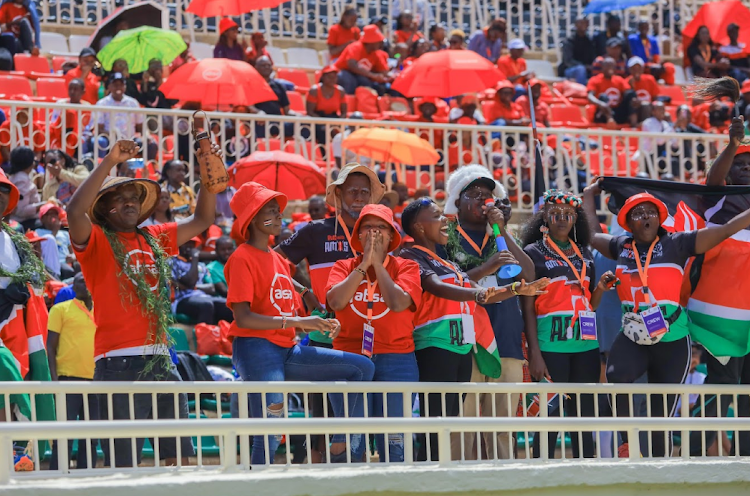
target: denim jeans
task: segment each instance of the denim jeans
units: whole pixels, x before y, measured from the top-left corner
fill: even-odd
[[[582,65],[577,65],[572,67],[566,68],[564,72],[564,77],[567,79],[572,79],[578,83],[586,86],[588,80],[588,76],[586,67]]]
[[[262,338],[236,337],[233,342],[233,365],[244,381],[292,381],[296,380],[315,381],[371,381],[376,367],[366,357],[340,351],[314,347],[303,347],[296,345],[290,348],[284,348]],[[284,409],[276,412],[263,408],[262,394],[258,393],[250,394],[250,415],[254,418],[280,418],[284,416]],[[266,463],[264,436],[254,436],[251,463],[262,464]],[[363,417],[365,412],[361,394],[348,393],[349,417]],[[329,398],[333,407],[335,417],[344,417],[344,405],[343,394],[330,394]],[[266,407],[283,403],[282,393],[266,393]],[[268,436],[269,451],[274,454],[279,445],[281,436]],[[333,443],[345,442],[345,435],[334,435],[330,438]],[[352,440],[352,451],[359,450],[358,442],[361,438],[354,436]],[[273,463],[273,456],[269,456],[270,463]]]
[[[353,73],[347,70],[341,70],[338,75],[338,84],[344,88],[346,94],[350,95],[354,95],[357,87],[369,87],[375,89],[381,97],[384,91],[383,85],[374,81],[363,75]]]
[[[398,354],[394,353],[373,355],[372,360],[375,366],[373,381],[386,382],[419,382],[419,373],[415,353]],[[384,416],[384,399],[382,393],[369,393],[368,398],[368,417],[404,417],[404,408],[403,393],[387,393],[387,412]],[[388,462],[404,462],[404,433],[388,433]],[[385,438],[384,434],[377,434],[376,439],[380,462],[386,462]],[[359,451],[354,449],[355,443],[352,443],[352,460],[361,461],[367,444],[359,441]],[[413,394],[408,407],[410,412],[414,399]]]

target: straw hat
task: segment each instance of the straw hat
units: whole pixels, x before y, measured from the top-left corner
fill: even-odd
[[[99,191],[96,198],[90,208],[88,214],[92,222],[101,225],[105,223],[106,219],[101,218],[96,212],[96,208],[101,198],[107,193],[125,185],[132,184],[141,189],[141,214],[138,220],[138,226],[150,217],[157,205],[161,194],[161,188],[157,182],[149,179],[139,179],[123,177],[114,177],[110,176],[106,178]]]
[[[380,181],[375,172],[368,167],[357,163],[349,163],[340,171],[336,181],[334,181],[326,188],[326,203],[336,209],[336,198],[335,191],[337,186],[343,185],[350,174],[355,172],[364,174],[370,179],[371,203],[379,203],[385,192],[385,187]]]

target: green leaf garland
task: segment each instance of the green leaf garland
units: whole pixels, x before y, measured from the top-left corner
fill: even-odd
[[[0,277],[5,277],[10,278],[12,284],[20,284],[24,286],[29,283],[35,288],[42,289],[47,278],[45,267],[42,261],[34,252],[33,247],[26,237],[14,230],[7,224],[2,221],[2,229],[10,238],[19,256],[20,262],[20,267],[16,272],[12,273],[6,270],[0,266]]]

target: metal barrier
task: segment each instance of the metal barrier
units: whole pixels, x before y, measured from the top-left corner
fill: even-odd
[[[705,402],[715,401],[736,407],[750,392],[750,386],[707,385],[516,383],[425,383],[193,382],[8,382],[2,384],[6,418],[10,418],[10,394],[31,394],[32,416],[31,422],[0,422],[0,485],[12,477],[68,477],[70,466],[64,440],[76,439],[88,446],[93,438],[115,453],[114,435],[129,440],[135,457],[136,438],[150,438],[155,461],[125,468],[113,465],[75,470],[77,475],[102,475],[125,470],[141,474],[173,470],[158,463],[160,444],[175,436],[194,437],[197,456],[185,464],[178,443],[175,465],[182,470],[250,470],[250,436],[263,436],[267,453],[269,437],[285,436],[273,465],[266,459],[265,467],[314,466],[310,440],[317,435],[326,438],[321,464],[330,465],[329,435],[347,434],[347,463],[359,462],[351,459],[352,442],[363,434],[396,433],[403,446],[404,463],[455,466],[489,460],[499,463],[528,463],[533,457],[545,461],[558,458],[574,461],[591,460],[580,453],[576,458],[568,452],[571,444],[595,433],[596,459],[617,458],[617,432],[628,434],[630,461],[680,457],[684,460],[716,460],[705,455],[711,444],[706,442],[707,431],[729,432],[734,444],[733,452],[726,452],[721,435],[716,456],[739,458],[750,451],[746,446],[749,426],[747,419],[690,417],[690,394]],[[323,405],[327,405],[327,395],[344,393],[345,413],[361,393],[366,411],[372,394],[383,394],[385,402],[403,399],[403,412],[383,418],[348,418],[310,418],[310,404],[315,393],[323,394]],[[13,440],[39,440],[59,439],[59,470],[48,470],[39,451],[33,449],[34,473],[14,473],[10,457]],[[250,419],[248,401],[239,401],[237,410],[228,418],[220,396],[231,394],[241,397],[254,393],[262,395],[265,411],[265,395],[281,392],[284,400],[283,418]],[[195,404],[190,410],[193,419],[134,419],[133,402],[148,399],[155,413],[158,399],[178,402],[178,394],[195,394]],[[66,401],[83,394],[83,404],[88,405],[88,395],[97,395],[99,404],[109,406],[107,419],[88,421],[92,412],[84,408],[85,421],[66,421]],[[54,394],[59,422],[36,422],[35,399],[41,394]],[[651,417],[651,403],[673,401],[672,394],[681,400],[680,418]],[[410,418],[417,394],[439,394],[441,399],[441,412],[429,412],[428,402],[420,403],[425,410],[422,418]],[[568,402],[576,403],[580,413],[581,402],[594,398],[596,408],[593,416],[564,415]],[[113,399],[125,394],[130,407],[130,418],[112,418]],[[631,415],[618,417],[605,409],[616,396],[626,397]],[[520,394],[525,406],[522,417],[497,415],[494,406],[503,401],[513,413]],[[446,395],[465,395],[457,416],[446,416]],[[679,437],[682,446],[654,456],[651,443],[663,436],[670,447]],[[465,415],[465,410],[490,398],[493,409],[480,417]],[[498,439],[503,433],[507,439],[510,456],[500,461]],[[559,449],[547,444],[549,436],[536,434],[561,432]],[[427,456],[418,459],[413,448],[412,442],[425,443]],[[691,431],[700,441],[699,455],[691,456]],[[467,438],[476,439],[476,453],[463,449]],[[646,416],[639,416],[639,395],[645,396]],[[540,438],[538,453],[531,448],[532,436]],[[367,449],[363,463],[374,463],[376,459]],[[291,407],[293,397],[302,405],[297,411]],[[494,442],[481,447],[488,434]],[[87,467],[92,467],[90,449],[87,454]],[[437,450],[430,451],[430,441],[438,443]],[[215,402],[201,396],[207,394],[215,395]],[[538,417],[533,417],[534,405],[539,407]],[[264,465],[253,463],[254,471]],[[389,446],[395,442],[389,434]]]
[[[478,29],[485,28],[493,18],[503,18],[507,20],[508,38],[521,37],[533,51],[549,54],[558,54],[560,41],[571,33],[575,19],[582,14],[587,0],[522,0],[512,1],[492,0],[481,2],[469,0],[452,0],[448,3],[435,0],[399,0],[395,1],[359,0],[352,4],[357,10],[362,24],[371,18],[384,16],[393,21],[401,11],[408,9],[416,13],[422,30],[425,34],[434,22],[444,22],[450,29],[461,28],[469,35]],[[308,40],[326,41],[329,28],[339,20],[341,14],[351,3],[345,0],[292,0],[275,8],[246,14],[237,18],[244,30],[249,32],[262,31],[273,39]],[[625,10],[622,27],[630,33],[637,32],[636,25],[641,16],[651,18],[657,28],[656,33],[663,56],[681,57],[680,31],[703,4],[713,0],[660,0],[653,5]],[[51,0],[36,2],[43,26],[66,27],[95,27],[118,7],[134,3],[138,0]],[[186,12],[188,0],[169,1],[155,0],[168,7],[170,28],[189,34],[216,34],[217,18],[200,18]],[[605,15],[593,15],[590,27],[591,34],[604,26]],[[393,25],[385,27],[390,34]],[[749,5],[750,1],[742,0]]]
[[[475,162],[487,166],[504,185],[517,212],[531,212],[533,206],[534,176],[534,151],[528,148],[532,141],[531,128],[422,123],[393,120],[377,121],[211,112],[210,123],[197,122],[198,127],[211,129],[215,142],[221,145],[228,165],[256,151],[278,149],[301,154],[325,169],[329,182],[339,163],[357,160],[369,163],[369,159],[357,156],[341,147],[342,136],[360,127],[387,127],[417,133],[434,145],[440,155],[438,163],[414,167],[392,164],[372,164],[388,184],[397,180],[415,189],[424,188],[433,193],[443,189],[448,176],[460,166]],[[0,152],[22,144],[32,147],[39,152],[53,148],[63,148],[80,161],[90,158],[92,164],[104,155],[117,138],[116,125],[123,127],[126,138],[132,138],[136,129],[140,129],[150,173],[158,173],[163,163],[177,157],[194,166],[192,113],[184,110],[131,109],[36,102],[0,101],[0,108],[8,109],[9,128],[0,130]],[[634,176],[643,172],[654,179],[670,172],[679,181],[699,181],[703,172],[727,141],[726,135],[673,133],[653,134],[631,131],[545,128],[540,130],[543,163],[547,174],[547,186],[579,191],[596,175]],[[95,122],[104,126],[97,132]],[[191,168],[191,184],[196,181]]]

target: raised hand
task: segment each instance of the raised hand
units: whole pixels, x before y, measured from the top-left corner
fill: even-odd
[[[119,140],[114,145],[105,158],[109,161],[112,166],[120,163],[125,162],[138,156],[141,150],[141,148],[132,140]]]

